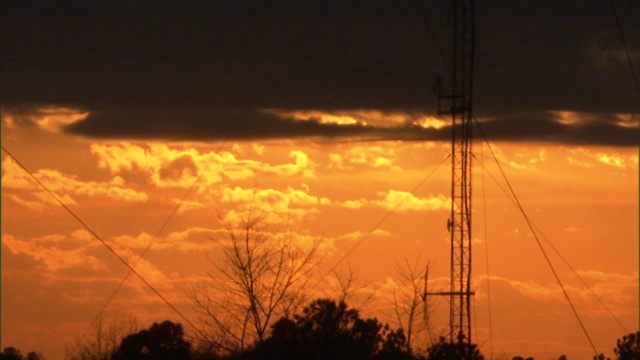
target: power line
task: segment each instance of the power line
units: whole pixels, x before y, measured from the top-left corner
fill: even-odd
[[[220,152],[226,145],[238,129],[248,121],[251,112],[255,110],[261,97],[262,97],[270,83],[268,82],[263,82],[256,94],[251,99],[250,104],[240,116],[240,121],[236,122],[226,133],[222,140],[214,152],[216,154]],[[178,212],[178,211],[212,164],[207,164],[204,170],[199,173],[197,177],[170,213],[154,236],[149,242],[147,246],[139,256],[132,268],[136,267],[138,263],[142,260],[155,241]],[[93,324],[97,321],[120,290],[130,276],[132,271],[129,271],[122,280],[108,299],[84,333],[83,336],[84,337]]]
[[[562,292],[586,337],[596,356],[599,354],[596,349],[594,344],[573,303],[570,298],[564,286],[540,240],[535,229],[535,227],[520,202],[513,188],[495,154],[490,146],[488,146],[491,154],[501,173],[509,190],[512,195],[516,205],[523,216],[538,246],[542,253],[545,260],[562,291]],[[474,118],[477,126],[485,142],[489,144],[488,140],[476,118]]]
[[[636,90],[636,94],[640,100],[640,84],[634,68],[627,44],[619,17],[613,1],[609,0],[609,3],[613,13],[615,19],[618,32],[621,41],[624,48],[628,65],[635,85]]]
[[[194,182],[181,199],[164,222],[156,234],[143,251],[125,276],[98,313],[92,322],[89,327],[98,320],[110,303],[130,276],[136,266],[144,257],[154,242],[160,235],[168,224],[178,211],[181,206],[200,180],[204,172],[201,172]],[[443,61],[445,60],[444,54],[431,28],[428,23],[425,15],[420,7],[419,3],[415,0],[414,3],[421,17],[423,24],[431,36],[438,51]],[[234,127],[230,128],[223,140],[215,152],[219,152],[226,144],[233,134],[248,118],[250,111],[255,107],[248,107],[241,119],[244,119],[240,122],[236,123]],[[384,217],[339,261],[332,269],[333,270],[341,262],[368,236],[398,208],[406,198],[401,201],[401,202]],[[252,103],[257,104],[259,99],[265,91],[268,84],[265,82],[254,98]],[[416,188],[420,186],[427,179],[425,178]],[[452,71],[447,64],[448,71]],[[84,334],[86,335],[88,328]]]
[[[363,243],[365,239],[369,236],[383,224],[409,197],[411,195],[420,187],[449,159],[451,155],[449,154],[438,163],[434,169],[429,173],[415,186],[411,189],[409,193],[404,197],[389,211],[364,235],[334,264],[318,282],[318,284],[322,281],[331,273],[349,256]]]
[[[434,44],[443,63],[446,67],[449,73],[453,75],[453,71],[448,61],[446,61],[446,57],[443,50],[438,41],[434,33],[420,4],[417,0],[413,0],[414,5],[422,21],[423,26],[424,26],[431,38]]]
[[[143,259],[146,254],[150,249],[155,240],[158,238],[170,221],[175,215],[195,186],[199,181],[201,174],[198,177],[191,186],[178,203],[173,209],[169,216],[165,220],[153,238],[149,242],[146,247],[136,260],[136,261],[131,267],[135,269],[137,266]],[[123,278],[94,318],[92,322],[88,326],[80,338],[84,338],[93,326],[100,318],[111,302],[129,278],[132,273],[131,269]]]
[[[10,152],[1,144],[1,147],[7,154],[14,161],[38,184],[75,219],[95,238],[110,252],[121,262],[135,275],[167,305],[198,333],[201,331],[178,309],[170,302],[151,284],[143,277],[122,257],[110,246],[85,222],[65,204],[24,165]]]
[[[120,290],[124,285],[136,267],[143,259],[152,246],[156,239],[158,239],[171,220],[172,220],[203,176],[209,168],[211,164],[208,164],[203,171],[200,172],[194,181],[181,198],[168,216],[164,221],[154,236],[149,242],[129,271],[123,278],[89,325],[84,332],[81,338],[84,338],[90,329],[102,315]],[[234,131],[236,131],[240,124],[246,122],[250,110],[247,110],[242,118],[244,120],[237,124],[228,131],[225,137],[214,153],[219,153],[226,144]],[[198,329],[197,332],[201,332]]]
[[[493,358],[493,328],[492,324],[491,293],[490,281],[489,260],[488,233],[487,226],[487,219],[486,198],[485,183],[484,172],[482,172],[481,182],[482,184],[483,213],[484,228],[485,248],[485,260],[487,276],[487,289],[488,311],[488,315],[490,354],[490,358]],[[484,146],[481,146],[481,156],[484,162],[483,151]]]
[[[585,287],[607,312],[617,323],[625,333],[630,333],[627,329],[622,323],[612,312],[608,307],[579,274],[576,269],[572,266],[570,264],[566,259],[544,234],[534,223],[533,225],[536,230],[540,233],[542,237],[551,247],[554,251],[580,281]]]
[[[595,292],[573,266],[569,262],[563,254],[555,247],[551,241],[531,219],[532,224],[536,230],[556,254],[573,273],[577,278],[607,312],[611,317],[621,328],[625,333],[629,333],[629,331]],[[513,204],[517,206],[517,202],[512,196],[500,183],[488,170],[481,161],[480,163],[483,170],[482,175],[486,173],[488,174],[498,187]]]
[[[139,263],[145,256],[152,246],[156,239],[158,239],[171,220],[174,218],[185,201],[199,182],[210,166],[208,163],[204,170],[199,173],[197,177],[173,209],[169,215],[164,221],[154,236],[149,242],[134,264],[130,267],[130,271],[126,274],[86,329],[81,337],[83,339],[91,328],[98,320],[124,285]],[[241,118],[242,120],[233,127],[229,129],[225,137],[214,152],[215,154],[219,153],[229,140],[232,134],[236,131],[240,124],[245,123],[251,110],[247,109]],[[195,330],[202,335],[198,329]]]

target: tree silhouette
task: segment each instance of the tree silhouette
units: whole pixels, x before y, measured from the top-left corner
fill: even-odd
[[[126,336],[138,331],[137,321],[133,316],[128,319],[119,321],[117,320],[112,321],[107,324],[104,323],[102,318],[98,318],[96,322],[92,326],[91,332],[85,336],[79,337],[71,344],[66,346],[64,360],[108,360],[117,349],[122,339]]]
[[[19,349],[14,348],[13,346],[11,346],[4,348],[4,349],[0,355],[0,360],[22,360],[22,354],[21,354]]]
[[[375,318],[361,319],[357,310],[349,309],[344,302],[337,303],[327,299],[320,299],[314,301],[304,309],[303,314],[288,318],[280,318],[272,327],[271,336],[258,344],[253,350],[246,352],[242,358],[247,359],[302,359],[319,360],[330,359],[334,360],[361,359],[374,359],[378,360],[395,359],[415,359],[406,346],[406,339],[402,331],[390,330],[388,326],[380,324]]]
[[[417,260],[413,265],[406,258],[404,265],[396,264],[396,270],[399,276],[399,288],[393,291],[393,305],[395,312],[398,327],[406,330],[407,345],[412,348],[419,348],[424,349],[436,340],[432,336],[429,323],[430,311],[430,306],[426,300],[426,283],[430,265],[427,263],[424,267],[420,267]]]
[[[319,243],[317,239],[307,246],[301,246],[290,228],[283,232],[268,232],[265,215],[252,207],[246,214],[240,216],[236,223],[223,222],[226,228],[226,237],[222,239],[215,239],[221,247],[224,257],[222,262],[214,264],[216,270],[209,274],[212,287],[193,288],[189,295],[193,301],[195,309],[200,313],[202,322],[208,329],[209,338],[200,340],[215,345],[218,349],[228,353],[241,352],[249,345],[264,340],[273,321],[279,317],[294,313],[301,305],[305,298],[303,289],[310,272],[316,266],[315,255]]]
[[[444,337],[440,337],[440,341],[429,347],[427,351],[429,360],[484,360],[484,356],[480,352],[476,344],[470,344],[464,341],[464,336],[461,334],[456,342],[452,342],[446,341]]]
[[[29,352],[25,358],[21,353],[20,350],[14,347],[6,347],[0,354],[0,360],[45,360],[42,354],[34,352]]]
[[[21,354],[19,349],[12,347],[8,347],[4,349],[2,353],[0,353],[0,360],[22,360],[23,358],[22,354]]]
[[[617,339],[617,346],[614,350],[618,360],[640,360],[640,331],[626,335],[621,339]]]
[[[640,360],[640,331],[628,334],[617,340],[616,348],[613,349],[616,356],[615,360]],[[610,358],[604,356],[604,354],[600,354],[592,358],[595,360],[610,360]]]
[[[167,320],[159,324],[155,323],[148,329],[127,336],[123,338],[118,348],[111,358],[113,360],[189,360],[190,344],[183,339],[183,330],[181,325]]]

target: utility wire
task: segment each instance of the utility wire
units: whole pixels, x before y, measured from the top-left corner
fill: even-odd
[[[369,236],[383,224],[408,198],[411,195],[429,179],[450,157],[452,155],[448,154],[443,160],[415,186],[411,190],[406,196],[402,199],[389,211],[364,235],[334,264],[318,282],[318,284],[326,278],[330,274],[349,256],[363,243],[365,239]]]
[[[536,224],[532,221],[533,226],[556,254],[574,274],[579,280],[602,306],[612,318],[621,328],[626,333],[630,333],[622,323],[602,300],[587,283],[584,279],[555,246],[553,244],[549,238],[542,232]],[[517,203],[511,195],[487,169],[481,161],[480,163],[483,170],[483,177],[486,172],[509,200],[511,200],[513,204],[517,206]]]
[[[563,286],[536,234],[533,228],[538,231],[556,253],[574,273],[578,278],[614,319],[626,332],[628,332],[624,326],[593,291],[577,272],[560,253],[550,241],[531,221],[526,214],[514,192],[488,141],[488,140],[475,116],[474,120],[490,150],[491,154],[496,162],[511,192],[511,196],[489,172],[489,174],[507,196],[521,211],[549,265],[582,329],[590,343],[592,348],[597,356],[597,351],[582,322],[577,312]],[[632,63],[631,58],[618,15],[612,0],[609,0],[616,22],[621,41],[624,47],[626,56],[636,89],[636,93],[640,98],[640,85]],[[420,17],[425,28],[431,37],[441,58],[451,73],[452,71],[438,42],[434,34],[420,5],[417,0],[413,0],[414,5]],[[490,344],[492,349],[492,340],[491,307],[489,305]],[[487,248],[487,276],[489,270],[488,247],[485,240],[485,245]],[[488,293],[490,304],[490,288],[489,281],[487,281]],[[485,216],[485,238],[486,240],[486,214]],[[485,196],[484,181],[483,179],[483,196]],[[483,162],[481,162],[483,169],[486,169]],[[484,205],[486,210],[486,202]]]
[[[99,311],[97,315],[85,330],[81,338],[85,337],[89,331],[102,315],[111,302],[124,285],[129,278],[133,271],[143,259],[154,243],[160,236],[169,223],[176,215],[186,199],[188,198],[209,168],[211,164],[207,164],[204,170],[200,172],[195,180],[187,190],[160,227],[154,236],[149,242],[145,248],[131,268],[131,270],[127,273]],[[243,120],[234,127],[230,129],[214,153],[219,153],[226,144],[234,131],[236,131],[240,124],[246,122],[250,110],[247,110],[242,118]]]
[[[613,0],[608,0],[613,13],[616,22],[617,28],[622,44],[624,48],[628,65],[635,85],[636,91],[636,95],[640,101],[640,83],[636,74],[625,37],[623,32],[621,23],[616,9]]]
[[[212,164],[208,163],[204,170],[199,173],[197,177],[170,213],[154,236],[140,255],[131,268],[135,268],[138,264],[145,256],[152,246],[155,241],[162,233],[171,220],[175,217],[184,202],[190,195]],[[252,97],[250,102],[252,105],[246,107],[246,110],[240,115],[240,121],[236,122],[227,132],[218,146],[214,153],[218,154],[226,145],[239,128],[247,122],[251,112],[257,109],[258,102],[265,92],[270,82],[263,82],[256,94]],[[133,269],[130,270],[125,276],[103,306],[97,315],[85,331],[82,337],[84,337],[92,326],[102,315],[108,306],[129,278]],[[199,331],[200,335],[203,334]]]
[[[167,305],[189,325],[200,334],[200,330],[178,309],[170,302],[151,284],[143,277],[121,256],[110,246],[74,212],[65,204],[24,165],[9,151],[1,144],[1,147],[7,154],[13,160],[38,184],[75,219],[94,237],[110,252],[121,262],[149,288],[153,292]]]
[[[427,179],[431,177],[436,170],[440,168],[444,162],[452,156],[448,154],[432,171],[415,186],[412,190],[387,213],[364,235],[334,264],[318,282],[318,284],[321,282],[331,273],[349,256],[363,243],[365,239],[369,236],[376,230],[403,204],[405,200],[419,188]],[[451,74],[454,72],[447,61],[441,46],[440,45],[418,1],[414,0],[413,3],[422,21],[422,23],[430,36],[434,44],[443,63]]]
[[[486,197],[484,172],[482,172],[482,178],[481,176],[482,184],[483,212],[484,229],[485,247],[485,259],[487,278],[487,288],[488,310],[488,315],[490,354],[490,358],[494,359],[493,358],[493,342],[492,338],[493,332],[492,322],[491,293],[489,263],[489,250],[488,243],[487,216]],[[482,160],[481,162],[483,165],[484,159],[483,154],[484,154],[483,150],[484,146],[481,146],[481,156]]]
[[[187,190],[160,227],[153,238],[149,242],[129,271],[123,278],[112,294],[109,297],[96,316],[84,332],[81,338],[85,337],[91,328],[98,320],[129,278],[132,272],[150,249],[155,241],[158,239],[170,222],[176,215],[186,199],[188,198],[209,168],[211,164],[207,164],[204,170],[200,172],[195,180]],[[247,121],[251,107],[245,111],[245,112],[241,118],[242,120],[229,130],[223,140],[214,152],[215,154],[219,153],[226,144],[232,135],[239,127],[239,126]]]
[[[178,203],[173,209],[169,216],[165,220],[153,238],[149,242],[146,247],[136,260],[132,267],[134,270],[143,259],[152,246],[155,240],[159,237],[173,217],[175,216],[185,200],[190,194],[202,176],[202,172],[190,187],[185,193]],[[85,330],[80,339],[83,339],[98,320],[100,319],[104,312],[132,274],[133,270],[129,270],[123,278],[94,318],[93,320]]]
[[[156,234],[152,239],[125,276],[100,310],[83,334],[82,338],[87,334],[89,330],[98,320],[126,282],[137,265],[144,257],[154,242],[164,230],[169,223],[177,213],[179,209],[201,179],[204,172],[201,172],[164,222]],[[250,111],[255,107],[249,107],[241,118],[242,120],[229,130],[221,143],[215,153],[218,153],[226,144],[231,137],[243,123],[247,121]],[[422,19],[424,25],[432,38],[441,57],[444,61],[445,57],[443,52],[417,1],[415,0],[414,3]],[[258,100],[262,95],[267,87],[268,83],[264,83],[253,100],[253,104],[257,104]],[[373,228],[365,237],[377,229]],[[387,218],[383,218],[378,225],[382,223]]]
[[[590,345],[596,356],[599,354],[590,336],[566,290],[539,238],[535,229],[535,227],[521,204],[502,167],[491,147],[489,146],[490,152],[502,175],[517,206],[524,218],[527,224],[553,275],[560,287],[564,296],[577,320]],[[485,142],[489,144],[488,140],[476,118],[476,123]]]
[[[443,50],[438,41],[434,33],[420,4],[417,0],[413,0],[414,5],[422,21],[423,26],[424,26],[431,38],[435,46],[442,61],[451,75],[453,71],[448,61],[446,61],[446,57],[444,54]]]
[[[630,333],[627,329],[622,323],[612,312],[607,306],[601,299],[591,288],[579,274],[570,264],[566,259],[544,234],[534,223],[533,225],[536,230],[540,233],[542,237],[551,247],[554,251],[567,266],[575,275],[580,281],[589,291],[594,297],[608,313],[617,323],[625,333]]]

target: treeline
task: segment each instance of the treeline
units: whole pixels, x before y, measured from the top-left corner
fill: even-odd
[[[14,347],[6,347],[0,354],[0,360],[45,360],[41,353],[34,352],[30,352],[25,356],[21,354],[20,350]]]
[[[248,345],[241,351],[229,352],[214,343],[187,336],[181,324],[167,320],[160,323],[155,323],[148,328],[127,334],[116,341],[108,341],[104,338],[76,344],[67,350],[66,360],[268,360],[273,359],[308,360],[453,360],[484,360],[483,356],[475,344],[469,344],[462,339],[451,343],[443,338],[429,346],[425,354],[416,354],[411,348],[402,329],[393,329],[374,318],[362,318],[356,309],[349,308],[345,302],[326,299],[319,299],[312,302],[299,314],[281,318],[274,322],[267,337]],[[640,360],[640,331],[625,336],[618,340],[614,351],[616,360]],[[41,353],[30,352],[24,357],[17,348],[8,347],[0,355],[0,360],[45,360]],[[601,354],[593,360],[611,360]],[[511,360],[521,360],[526,358],[516,356]],[[563,354],[559,359],[568,360]],[[113,335],[112,331],[101,335]]]
[[[272,324],[268,336],[251,344],[239,351],[230,351],[213,342],[200,340],[194,337],[189,339],[181,325],[168,320],[154,324],[146,329],[124,336],[116,347],[102,346],[102,352],[98,352],[96,344],[90,341],[68,348],[66,360],[247,360],[270,359],[318,359],[345,360],[350,359],[393,360],[478,359],[484,359],[475,345],[470,345],[463,341],[449,343],[443,338],[429,348],[426,356],[414,353],[408,343],[403,329],[393,329],[374,318],[362,318],[357,310],[349,307],[344,301],[335,301],[327,299],[318,299],[306,306],[301,313],[288,317],[281,317]]]

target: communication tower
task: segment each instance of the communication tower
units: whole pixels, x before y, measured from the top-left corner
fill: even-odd
[[[450,258],[450,290],[445,292],[425,293],[425,297],[430,294],[448,296],[450,300],[450,325],[449,340],[453,342],[459,340],[471,343],[471,296],[475,294],[471,289],[471,271],[472,253],[471,222],[472,132],[473,107],[472,102],[474,52],[474,7],[473,0],[451,0],[451,19],[453,31],[452,63],[450,92],[443,94],[438,90],[438,115],[449,115],[451,119],[452,134],[451,143],[452,147],[451,160],[451,210],[447,225],[450,236],[451,253]]]

